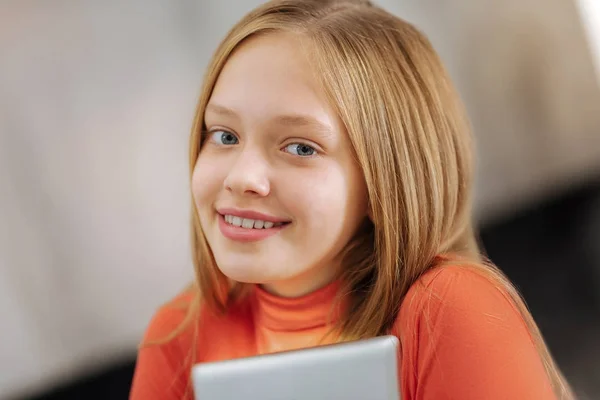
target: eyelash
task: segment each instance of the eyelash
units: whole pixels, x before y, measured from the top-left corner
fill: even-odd
[[[300,142],[296,142],[285,145],[283,149],[286,153],[302,158],[311,158],[319,155],[320,151],[313,146],[312,145]],[[239,138],[234,134],[226,130],[217,129],[211,131],[203,132],[207,136],[207,140],[212,141],[218,145],[227,147],[228,146],[234,145],[239,143]],[[290,153],[287,149],[295,145],[296,149],[301,147],[305,147],[311,150],[312,153],[304,156]],[[231,135],[236,139],[236,143],[229,144],[225,144],[214,138],[215,133],[221,135],[220,139],[222,140],[224,134]]]

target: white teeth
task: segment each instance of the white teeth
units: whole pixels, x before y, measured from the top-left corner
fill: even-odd
[[[274,223],[269,221],[257,220],[243,218],[231,215],[224,215],[224,218],[227,223],[238,227],[242,227],[246,229],[269,229],[273,227],[282,225],[281,222]]]
[[[232,218],[231,224],[235,226],[241,227],[242,225],[242,218],[234,216]]]

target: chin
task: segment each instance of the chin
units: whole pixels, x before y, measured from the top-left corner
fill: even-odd
[[[227,265],[218,267],[221,272],[227,277],[237,282],[246,283],[257,284],[261,284],[269,278],[260,273],[262,271],[256,271],[255,267],[251,266],[247,266],[236,264],[235,266],[231,266]]]
[[[290,276],[281,273],[282,271],[275,266],[265,266],[265,264],[260,262],[250,263],[227,263],[219,264],[217,261],[218,268],[225,276],[234,281],[242,283],[255,284],[264,284],[289,280]]]

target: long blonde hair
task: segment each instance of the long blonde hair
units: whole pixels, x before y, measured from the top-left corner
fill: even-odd
[[[525,320],[558,398],[571,398],[570,390],[552,358],[535,323],[517,291],[497,268],[482,259],[473,231],[472,212],[473,163],[470,129],[459,99],[438,56],[425,36],[408,23],[365,1],[299,0],[271,1],[252,11],[233,27],[218,48],[209,65],[197,108],[190,141],[190,173],[192,173],[201,148],[204,112],[219,74],[233,51],[248,37],[280,31],[293,32],[305,40],[321,86],[344,125],[364,175],[368,191],[371,221],[346,248],[345,269],[340,277],[350,306],[339,322],[340,340],[358,339],[380,335],[390,331],[406,292],[425,271],[436,266],[436,256],[445,253],[459,254],[467,266],[485,276],[510,297]],[[194,290],[196,298],[189,309],[185,325],[197,316],[200,303],[216,311],[226,312],[229,306],[243,294],[246,285],[229,281],[218,269],[201,228],[196,209],[192,206],[192,242],[196,279]]]

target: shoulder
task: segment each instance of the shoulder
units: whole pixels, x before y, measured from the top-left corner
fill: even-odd
[[[245,349],[253,331],[251,304],[251,298],[247,296],[230,305],[226,312],[215,311],[204,302],[199,291],[194,289],[185,291],[159,308],[151,320],[142,341],[141,349],[148,347],[156,347],[160,351],[174,358],[191,358],[192,363],[235,357],[240,348]]]
[[[130,395],[130,399],[174,399],[191,398],[187,375],[193,361],[190,357],[194,333],[193,308],[198,296],[191,290],[182,293],[158,309],[150,321],[139,349]]]
[[[425,398],[536,398],[541,399],[552,398],[551,387],[541,359],[524,317],[513,296],[513,288],[507,283],[495,278],[485,267],[457,266],[436,267],[424,274],[409,290],[403,302],[392,333],[399,337],[402,345],[402,372],[404,392],[411,394],[420,393]]]
[[[479,268],[468,266],[451,265],[434,268],[426,273],[414,283],[407,293],[401,307],[398,323],[408,323],[416,318],[427,316],[438,316],[442,314],[447,317],[457,316],[464,322],[469,317],[482,318],[481,322],[493,318],[506,321],[511,317],[518,317],[519,313],[509,293],[511,288],[492,278],[483,267]]]
[[[184,337],[192,328],[191,319],[194,306],[199,308],[199,304],[195,305],[194,302],[199,302],[199,296],[197,292],[192,289],[187,289],[169,301],[158,308],[152,317],[144,335],[141,346],[151,345],[154,343],[165,343],[170,341],[169,338]]]
[[[220,314],[204,306],[199,292],[194,289],[185,291],[157,309],[148,326],[139,349],[130,398],[135,399],[174,399],[191,398],[190,367],[199,362],[229,358],[233,358],[239,351],[240,334],[239,326],[244,327],[241,321],[248,316],[246,303],[233,307],[226,313]]]

